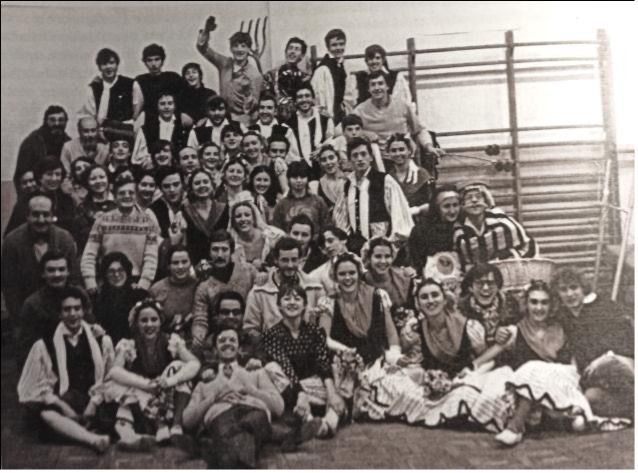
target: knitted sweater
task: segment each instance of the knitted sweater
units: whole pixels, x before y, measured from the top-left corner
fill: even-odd
[[[91,231],[81,259],[81,270],[87,290],[97,287],[96,274],[97,259],[109,253],[118,251],[123,253],[130,259],[133,266],[132,273],[134,277],[140,276],[139,287],[143,289],[148,289],[153,281],[156,274],[159,243],[155,224],[146,212],[135,206],[131,214],[123,215],[118,208],[105,213],[97,219]]]

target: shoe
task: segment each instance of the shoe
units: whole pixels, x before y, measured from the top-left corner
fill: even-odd
[[[164,444],[169,442],[171,436],[170,431],[168,426],[164,425],[161,425],[157,430],[155,437],[156,442],[159,444]]]
[[[506,429],[501,432],[495,436],[495,440],[503,445],[512,447],[516,445],[521,442],[523,438],[523,434],[519,432],[519,433],[514,432],[508,429]]]
[[[102,436],[100,436],[100,438],[95,442],[91,444],[91,446],[96,452],[100,454],[104,454],[108,449],[110,446],[110,438],[106,435]]]
[[[306,421],[302,424],[299,430],[299,434],[297,443],[300,444],[304,443],[316,437],[322,426],[323,420],[320,418],[313,418],[312,420]]]
[[[131,440],[124,440],[120,439],[117,443],[117,447],[125,451],[136,452],[146,452],[150,451],[155,444],[155,438],[151,436],[145,435],[140,435],[135,438]]]
[[[187,453],[190,458],[198,457],[198,446],[195,440],[190,435],[182,434],[171,435],[171,444],[183,451]]]

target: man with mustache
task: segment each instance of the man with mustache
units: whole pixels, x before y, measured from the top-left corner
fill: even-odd
[[[284,284],[299,285],[305,289],[308,297],[308,302],[304,316],[305,321],[314,321],[312,314],[320,298],[325,294],[322,285],[298,269],[301,256],[301,246],[298,241],[290,237],[283,237],[277,243],[272,253],[276,267],[269,274],[265,284],[255,286],[248,294],[246,301],[246,308],[243,325],[243,331],[251,337],[253,343],[256,347],[266,331],[281,320],[277,302],[277,297],[280,287]]]
[[[72,139],[64,132],[68,121],[68,115],[64,108],[58,105],[51,105],[45,110],[42,126],[31,133],[26,137],[20,146],[18,154],[16,167],[13,179],[16,189],[19,189],[19,179],[27,171],[33,170],[36,164],[48,156],[52,156],[59,160],[64,143]]]
[[[224,291],[237,291],[245,301],[248,293],[255,283],[257,272],[253,265],[243,262],[234,262],[232,258],[235,248],[235,242],[229,232],[225,230],[217,230],[210,238],[210,260],[209,277],[198,286],[195,292],[193,307],[193,317],[192,330],[193,342],[195,346],[200,345],[209,333],[209,320],[215,306],[217,296]]]
[[[109,153],[109,145],[98,141],[98,123],[94,117],[87,116],[79,119],[77,124],[79,136],[65,143],[61,152],[61,161],[68,177],[71,175],[72,163],[79,158],[83,157],[87,158],[95,163],[103,166],[107,161]]]

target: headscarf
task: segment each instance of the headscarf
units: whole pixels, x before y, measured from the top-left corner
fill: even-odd
[[[489,210],[495,207],[495,201],[491,191],[486,183],[482,182],[471,182],[464,186],[461,192],[461,198],[468,192],[472,190],[477,190],[481,192],[488,207]]]

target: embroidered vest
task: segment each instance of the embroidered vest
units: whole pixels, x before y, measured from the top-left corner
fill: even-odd
[[[369,223],[387,222],[391,222],[390,215],[385,205],[384,194],[385,194],[384,183],[386,174],[375,170],[376,169],[371,169],[367,177],[369,179],[370,183],[368,190]],[[350,179],[345,181],[345,194],[347,197],[351,183]],[[390,226],[389,233],[390,235],[392,231]]]

